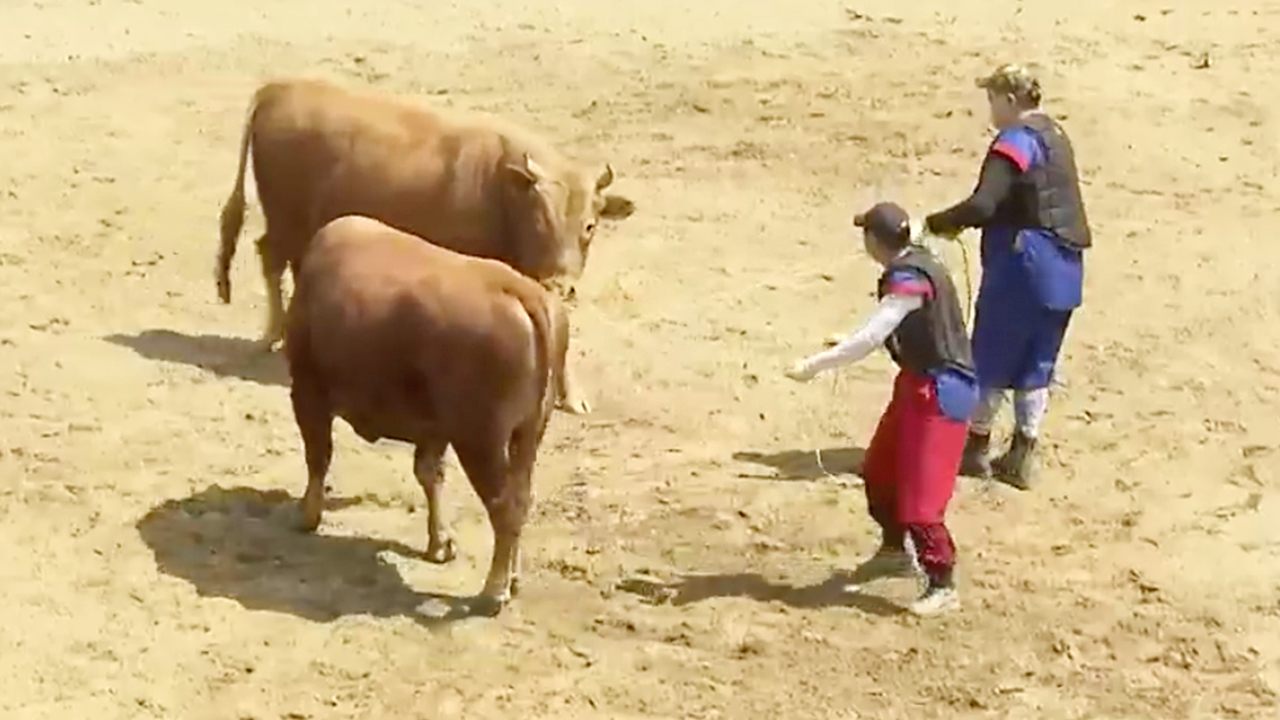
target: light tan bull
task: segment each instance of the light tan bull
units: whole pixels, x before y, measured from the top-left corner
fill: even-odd
[[[615,177],[610,165],[592,175],[534,134],[493,117],[446,112],[406,98],[366,90],[355,91],[321,80],[286,80],[265,84],[254,94],[245,120],[235,186],[221,213],[221,242],[216,271],[219,298],[231,302],[230,266],[245,215],[245,177],[249,152],[267,230],[257,243],[268,295],[267,323],[260,342],[268,350],[283,338],[283,272],[289,267],[295,274],[313,235],[325,223],[342,215],[362,214],[460,253],[500,260],[572,301],[600,219],[623,219],[635,211],[628,198],[604,193]],[[590,405],[566,368],[556,389],[560,406],[574,413],[588,413]]]
[[[428,561],[443,563],[452,560],[456,551],[440,506],[444,454],[451,445],[488,514],[494,534],[492,565],[475,610],[494,616],[518,590],[520,534],[532,502],[531,475],[554,402],[555,380],[562,370],[569,332],[556,296],[501,262],[457,254],[366,217],[348,216],[334,220],[319,230],[297,276],[297,288],[287,313],[285,351],[289,363],[293,409],[304,445],[308,482],[301,508],[303,530],[313,531],[320,524],[332,449],[333,418],[342,418],[368,443],[385,438],[415,444],[414,471],[427,497]]]

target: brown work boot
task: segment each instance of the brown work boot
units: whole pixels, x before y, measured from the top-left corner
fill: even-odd
[[[1009,450],[992,463],[992,468],[997,478],[1010,485],[1021,490],[1029,490],[1033,484],[1035,477],[1035,455],[1036,439],[1028,437],[1020,432],[1015,432]]]
[[[959,472],[963,476],[986,479],[992,475],[992,466],[988,456],[991,435],[969,432],[960,465]]]

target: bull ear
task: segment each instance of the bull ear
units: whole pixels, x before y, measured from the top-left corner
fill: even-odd
[[[610,164],[606,163],[604,170],[598,178],[596,184],[596,190],[601,191],[611,185],[614,180],[614,172]]]
[[[510,164],[506,166],[508,170],[524,178],[530,185],[534,185],[540,180],[544,178],[546,174],[542,167],[533,160],[526,151],[519,163]]]
[[[635,203],[631,200],[625,197],[618,195],[609,194],[604,196],[604,205],[600,213],[600,217],[611,220],[620,220],[631,216],[635,210]]]

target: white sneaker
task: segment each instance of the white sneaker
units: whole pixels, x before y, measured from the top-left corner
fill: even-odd
[[[917,616],[930,616],[960,609],[960,599],[957,590],[953,587],[942,587],[930,586],[925,591],[923,595],[908,606],[908,611]]]

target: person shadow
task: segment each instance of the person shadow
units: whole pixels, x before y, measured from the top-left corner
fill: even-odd
[[[409,617],[426,626],[435,626],[474,615],[470,598],[419,592],[406,585],[396,567],[382,558],[385,553],[421,560],[423,553],[400,542],[382,539],[303,533],[296,529],[297,501],[282,490],[214,486],[185,498],[168,500],[149,511],[135,525],[143,541],[153,551],[160,572],[191,582],[201,596],[232,599],[247,609],[281,612],[318,622],[329,622],[344,616]],[[326,511],[357,504],[358,500],[329,498]],[[423,605],[442,607],[441,613],[423,613]]]
[[[737,461],[772,468],[775,472],[770,475],[760,475],[740,473],[740,477],[794,481],[808,481],[820,479],[830,475],[860,475],[866,451],[863,447],[834,447],[819,449],[791,449],[772,452],[740,451],[733,454],[732,458]]]
[[[102,338],[107,342],[128,348],[147,360],[179,363],[201,368],[222,377],[232,377],[263,385],[288,387],[291,379],[282,352],[262,352],[255,340],[214,335],[191,335],[167,329],[150,329],[134,334],[112,334]]]
[[[859,588],[852,587],[862,581],[857,572],[836,570],[823,582],[806,585],[796,585],[771,581],[757,573],[700,574],[692,573],[681,576],[673,582],[667,583],[656,578],[638,577],[629,578],[618,585],[620,589],[646,599],[649,603],[668,603],[677,607],[691,605],[717,598],[742,597],[763,603],[780,602],[795,609],[818,609],[832,607],[853,607],[867,614],[882,617],[896,616],[906,612],[902,606],[884,597],[864,592]]]
[[[860,586],[868,581],[858,570],[836,569],[825,581],[808,585],[794,585],[772,581],[757,573],[687,574],[670,584],[649,580],[634,581],[647,586],[630,588],[631,592],[642,596],[662,598],[677,606],[698,603],[714,598],[731,597],[746,597],[762,602],[780,602],[795,608],[810,609],[828,607],[852,606],[870,615],[886,617],[902,614],[902,606],[882,596],[863,592]],[[829,476],[854,476],[858,482],[866,452],[863,447],[833,447],[821,449],[792,449],[770,452],[744,450],[732,454],[733,460],[773,469],[772,474],[739,473],[739,477],[787,481],[813,481]]]

